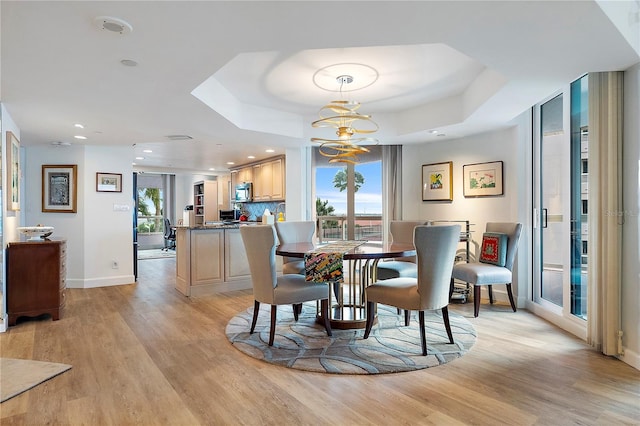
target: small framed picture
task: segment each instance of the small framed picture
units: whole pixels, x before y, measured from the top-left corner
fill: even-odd
[[[422,201],[453,201],[452,172],[452,162],[444,162],[442,163],[427,164],[422,166]]]
[[[77,165],[42,165],[42,212],[73,213],[77,213]]]
[[[20,210],[20,143],[16,136],[11,132],[7,130],[6,135],[7,171],[7,210],[14,211]]]
[[[109,173],[98,172],[96,175],[96,192],[122,192],[122,174]]]
[[[494,196],[503,194],[503,161],[492,162],[463,165],[463,191],[465,197],[471,197]]]

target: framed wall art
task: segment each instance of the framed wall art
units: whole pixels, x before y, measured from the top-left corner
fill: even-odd
[[[77,210],[77,165],[42,165],[42,212],[75,213]]]
[[[96,175],[96,192],[122,192],[122,174],[109,173],[98,172]]]
[[[18,138],[11,132],[7,130],[6,135],[7,173],[7,210],[16,211],[20,210],[20,144]]]
[[[463,165],[463,192],[465,197],[471,197],[494,196],[503,194],[503,161],[492,162]]]
[[[453,162],[444,162],[442,163],[427,164],[422,166],[422,201],[453,201],[452,172]]]

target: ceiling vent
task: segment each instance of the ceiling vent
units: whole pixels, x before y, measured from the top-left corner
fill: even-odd
[[[94,19],[98,27],[101,29],[122,34],[127,34],[132,32],[132,26],[124,20],[118,18],[106,16],[100,16]]]
[[[167,135],[166,138],[170,140],[175,141],[189,140],[193,139],[191,136],[187,135],[182,135],[176,134],[178,135]]]

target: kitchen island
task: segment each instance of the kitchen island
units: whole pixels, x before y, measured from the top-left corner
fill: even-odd
[[[191,227],[183,226],[176,226],[176,289],[186,296],[200,296],[237,290],[248,289],[252,287],[249,266],[239,228],[243,226],[263,226],[258,223],[240,224],[236,223],[230,224],[220,222],[207,225],[200,225]],[[280,257],[277,261],[278,271],[282,270],[282,261]]]

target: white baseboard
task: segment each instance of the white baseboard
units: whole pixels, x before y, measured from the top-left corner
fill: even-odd
[[[135,279],[134,275],[122,275],[124,276],[107,277],[87,279],[66,279],[66,288],[91,288],[113,286],[119,285],[123,285],[135,283]]]
[[[640,354],[623,347],[624,355],[618,355],[617,358],[636,369],[640,371]]]
[[[2,316],[2,320],[0,323],[0,332],[6,332],[8,328],[7,326],[8,322],[8,316],[9,315],[5,314]]]

